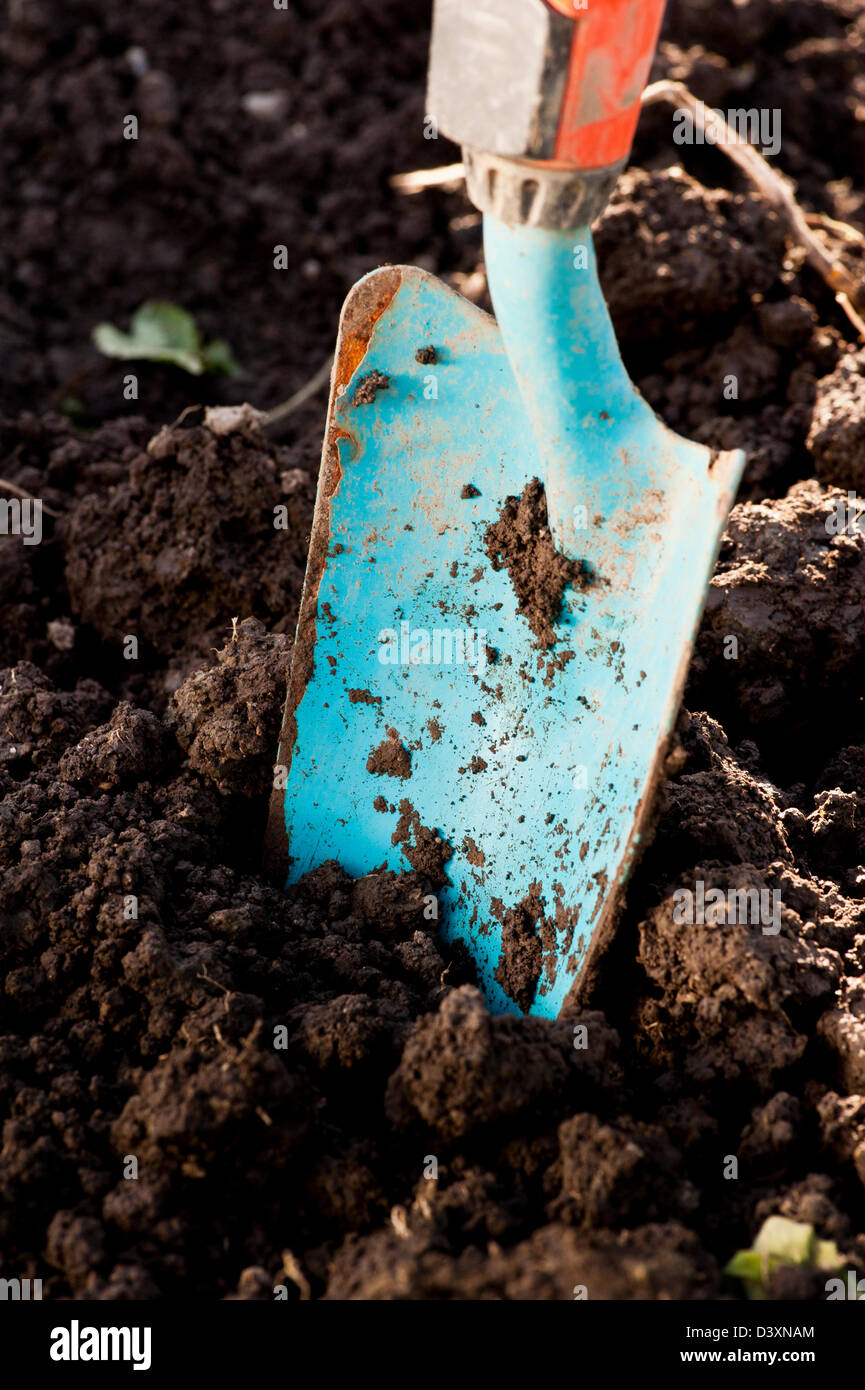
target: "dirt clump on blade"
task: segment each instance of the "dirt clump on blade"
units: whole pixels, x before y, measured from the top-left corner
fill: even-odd
[[[507,995],[516,1002],[523,1011],[527,1010],[533,1001],[542,969],[542,943],[538,928],[542,915],[542,903],[538,896],[540,886],[538,883],[520,904],[501,912],[502,934],[501,953],[494,977]]]
[[[390,378],[384,373],[374,370],[361,378],[355,388],[353,395],[353,404],[359,405],[373,404],[379,391],[388,390],[391,384]]]
[[[380,776],[387,776],[406,780],[411,777],[411,755],[402,742],[397,731],[391,728],[387,730],[387,738],[371,752],[366,763],[366,768],[369,773]]]
[[[506,498],[498,520],[488,527],[485,538],[485,549],[495,570],[506,569],[516,592],[518,612],[525,618],[536,638],[536,646],[544,651],[557,641],[554,624],[560,617],[565,590],[570,586],[587,587],[592,580],[583,562],[568,559],[556,549],[548,523],[546,498],[543,485],[537,478],[526,484],[522,496]]]
[[[394,846],[399,845],[406,859],[413,869],[423,874],[434,887],[441,887],[447,882],[446,865],[453,853],[453,847],[436,830],[422,825],[419,814],[406,797],[399,802],[399,818],[391,839]]]

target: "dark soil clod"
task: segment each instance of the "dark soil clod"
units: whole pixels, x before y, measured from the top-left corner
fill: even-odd
[[[389,376],[378,370],[373,370],[359,380],[353,394],[353,401],[355,405],[366,405],[374,402],[379,391],[390,389],[391,381]]]
[[[525,1011],[534,999],[542,968],[542,945],[539,928],[543,913],[539,884],[533,884],[525,898],[513,908],[501,911],[502,933],[502,946],[500,959],[495,972],[495,978],[505,993]]]
[[[368,773],[406,779],[411,778],[411,754],[402,743],[396,730],[388,729],[386,739],[372,752],[367,760],[366,767]]]
[[[548,525],[546,499],[543,484],[534,478],[525,487],[521,497],[507,497],[498,520],[488,528],[485,538],[486,551],[495,570],[506,568],[517,596],[519,613],[525,618],[536,638],[536,644],[541,650],[553,646],[557,639],[553,625],[560,616],[565,591],[570,585],[585,589],[592,582],[584,562],[569,559],[556,550]]]
[[[391,838],[394,845],[400,845],[409,864],[435,886],[441,886],[447,881],[444,866],[453,853],[453,847],[435,831],[423,826],[418,813],[408,799],[402,799],[399,804],[400,818]]]

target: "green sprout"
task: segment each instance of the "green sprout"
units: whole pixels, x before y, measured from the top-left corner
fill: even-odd
[[[834,1241],[817,1240],[813,1225],[774,1215],[765,1220],[750,1249],[737,1251],[725,1267],[724,1273],[742,1280],[748,1299],[765,1299],[771,1273],[779,1267],[802,1267],[831,1273],[841,1268],[842,1258]]]
[[[170,363],[196,376],[206,373],[220,373],[230,376],[238,375],[241,369],[225,339],[216,339],[204,344],[193,316],[172,302],[149,299],[139,307],[132,316],[129,333],[125,333],[108,323],[101,323],[94,328],[92,336],[96,347],[105,355],[112,358]]]

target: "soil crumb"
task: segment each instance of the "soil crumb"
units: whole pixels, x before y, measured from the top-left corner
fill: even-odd
[[[438,361],[437,349],[434,346],[428,345],[418,349],[415,355],[415,360],[419,363],[425,365],[435,365]]]
[[[248,798],[265,796],[272,783],[273,752],[279,736],[280,698],[287,676],[290,647],[286,634],[268,634],[263,624],[253,617],[241,622],[224,648],[216,654],[216,663],[191,675],[171,698],[165,720],[188,759],[190,767],[207,777],[223,795],[235,794]]]
[[[591,582],[584,563],[567,558],[556,550],[549,530],[545,490],[539,479],[531,479],[520,497],[507,496],[499,519],[488,528],[485,538],[485,548],[495,570],[507,569],[518,599],[518,610],[526,619],[537,640],[536,645],[541,649],[548,649],[556,643],[556,636],[553,625],[560,615],[564,591],[570,584],[584,589]]]
[[[528,1010],[535,995],[542,968],[542,943],[537,931],[542,915],[542,902],[540,896],[540,883],[533,883],[527,896],[513,908],[502,912],[501,919],[503,928],[501,953],[494,977],[505,992],[524,1011]]]
[[[386,732],[388,737],[375,749],[371,752],[366,765],[367,771],[375,775],[385,775],[406,779],[411,778],[411,755],[402,742],[396,729],[390,728]]]
[[[485,863],[485,855],[475,842],[472,837],[467,835],[465,838],[463,849],[467,859],[470,864],[476,867],[483,867]]]
[[[463,486],[460,493],[460,498],[463,500],[474,498],[480,496],[480,491],[473,484],[469,483]]]
[[[380,390],[390,389],[390,378],[384,373],[374,370],[360,380],[354,392],[353,400],[355,405],[363,405],[372,403]]]
[[[312,482],[290,496],[283,493],[279,477],[292,460],[288,448],[267,446],[255,432],[218,436],[207,428],[162,428],[143,450],[128,442],[122,452],[127,461],[116,483],[107,488],[92,485],[64,523],[65,582],[75,617],[91,627],[104,642],[114,647],[120,634],[135,634],[144,652],[158,658],[206,659],[223,645],[227,614],[257,617],[292,627],[285,596],[298,593],[306,565],[305,535],[312,515]],[[275,508],[284,507],[284,529],[274,529]]]
[[[419,814],[408,799],[402,799],[399,804],[400,818],[391,839],[393,845],[401,845],[403,853],[411,866],[438,888],[448,881],[443,867],[453,854],[453,847],[437,832],[421,825]]]

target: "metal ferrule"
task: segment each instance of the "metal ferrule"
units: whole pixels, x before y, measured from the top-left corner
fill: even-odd
[[[625,164],[625,159],[604,168],[585,171],[551,167],[463,147],[463,158],[468,195],[478,208],[508,225],[538,227],[553,230],[567,230],[592,224],[602,212]]]

